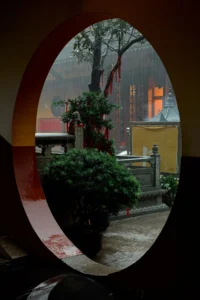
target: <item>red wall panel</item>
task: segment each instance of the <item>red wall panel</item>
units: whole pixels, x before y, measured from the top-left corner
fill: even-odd
[[[37,131],[41,133],[46,132],[63,132],[63,124],[60,118],[39,118],[38,120],[38,124]]]

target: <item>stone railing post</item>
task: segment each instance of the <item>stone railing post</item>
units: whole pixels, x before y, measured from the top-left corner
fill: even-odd
[[[126,128],[127,138],[127,155],[131,155],[131,139],[130,128],[128,127]]]
[[[65,154],[69,149],[68,150],[69,147],[67,142],[62,144],[61,145],[62,149],[63,148]],[[72,146],[71,148],[73,148]]]
[[[76,126],[75,129],[75,149],[79,149],[77,150],[83,149],[83,128],[80,126]]]
[[[37,156],[36,161],[37,159],[37,166],[39,173],[41,181],[42,183],[43,181],[43,175],[44,169],[48,162],[52,159],[52,155],[51,150],[54,146],[55,145],[49,145],[51,144],[46,145],[40,144],[39,143],[38,148],[41,148],[41,155]]]
[[[50,157],[52,155],[51,150],[54,146],[55,145],[48,145],[50,144],[46,145],[40,144],[39,143],[38,148],[41,148],[41,156]]]
[[[83,129],[80,125],[81,121],[80,113],[78,112],[74,112],[74,126],[75,142],[75,149],[79,149],[77,150],[83,149]]]
[[[152,152],[151,157],[152,158],[151,165],[153,167],[154,171],[154,178],[153,183],[154,181],[154,186],[159,188],[160,186],[160,155],[158,151],[158,146],[154,144],[152,148]]]

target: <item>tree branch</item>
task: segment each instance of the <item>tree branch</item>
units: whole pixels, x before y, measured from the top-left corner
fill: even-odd
[[[108,53],[108,47],[107,47],[104,54],[102,55],[101,59],[101,63],[100,64],[102,70],[103,68],[103,64],[104,66],[105,59]]]
[[[134,26],[133,28],[132,26],[132,30],[128,40],[127,43],[129,43],[131,38],[133,35]],[[125,32],[125,34],[130,34],[127,32]]]
[[[113,78],[115,73],[121,66],[121,58],[122,56],[132,45],[145,39],[145,37],[143,36],[140,37],[135,39],[128,43],[120,50],[118,54],[118,58],[117,62],[112,69],[108,77],[107,81],[104,91],[105,98],[106,97],[108,96],[109,87],[112,85],[113,81]]]
[[[93,42],[89,36],[88,33],[90,34],[89,30],[87,33],[86,30],[84,30],[81,32],[82,38],[83,39],[84,39],[88,41],[91,47],[93,46]]]
[[[119,53],[121,46],[122,35],[120,33],[118,40],[118,53]]]
[[[133,40],[128,43],[125,43],[127,44],[123,46],[121,50],[120,50],[118,54],[120,57],[134,44],[138,42],[140,42],[146,38],[144,36],[140,36],[142,37],[139,37]]]
[[[108,49],[111,50],[109,47],[110,42],[111,43],[113,36],[113,35],[112,33],[107,43],[106,43],[103,39],[102,44],[105,44],[107,47],[104,54],[103,54],[101,59],[101,63],[100,66],[101,64],[101,69],[103,69],[104,62],[106,57],[108,53]],[[118,52],[114,49],[113,47],[114,51]]]
[[[110,44],[105,42],[105,41],[101,42],[107,46],[108,49],[109,47],[109,50],[114,51],[118,53],[118,50],[109,45]]]
[[[87,33],[91,34],[91,31],[86,31],[86,29],[80,32],[83,36],[83,32],[85,34],[89,34]]]

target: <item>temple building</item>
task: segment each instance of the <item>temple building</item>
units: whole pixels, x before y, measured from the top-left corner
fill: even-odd
[[[160,118],[164,121],[170,108],[170,114],[169,118],[178,114],[177,108],[172,108],[171,99],[164,101],[168,94],[171,83],[165,68],[159,57],[153,48],[148,42],[143,45],[137,44],[131,47],[129,51],[125,52],[122,58],[121,77],[120,83],[114,82],[112,95],[109,96],[110,101],[121,106],[121,109],[112,113],[111,117],[115,127],[109,135],[116,140],[116,148],[123,148],[126,144],[126,129],[131,121],[149,121],[156,116],[156,118]],[[38,108],[37,123],[37,132],[61,132],[65,131],[65,127],[60,120],[60,116],[65,108],[57,107],[52,107],[53,101],[62,99],[63,100],[72,99],[78,96],[83,92],[88,90],[88,84],[90,83],[91,67],[90,63],[78,63],[71,53],[73,43],[71,42],[65,47],[57,58],[48,75],[42,91]],[[112,66],[117,61],[117,55],[114,53],[110,53],[105,60],[104,73],[102,80],[102,90],[105,84],[106,79]],[[172,104],[176,107],[175,98]]]

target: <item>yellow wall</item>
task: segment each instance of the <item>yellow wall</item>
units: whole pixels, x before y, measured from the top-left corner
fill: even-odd
[[[132,126],[132,154],[142,156],[140,155],[145,155],[150,156],[153,144],[157,144],[159,149],[159,153],[161,158],[160,165],[160,171],[168,173],[176,173],[178,165],[177,164],[178,140],[178,128],[175,126],[149,126]]]

